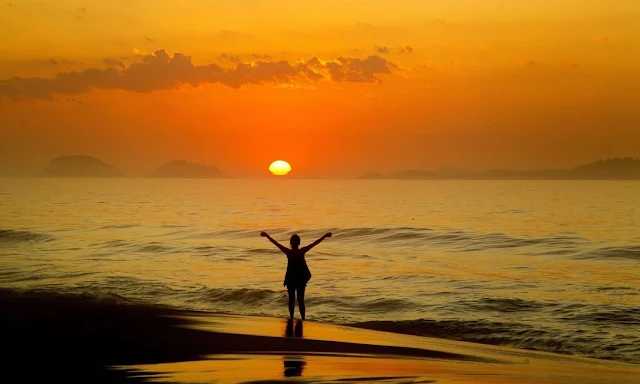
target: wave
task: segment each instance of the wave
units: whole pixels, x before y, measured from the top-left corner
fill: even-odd
[[[640,260],[640,245],[603,248],[585,252],[585,247],[591,243],[584,238],[562,234],[539,237],[517,237],[502,233],[481,233],[452,229],[437,229],[421,227],[355,227],[353,228],[332,228],[295,230],[288,228],[276,228],[269,231],[272,235],[285,241],[292,234],[297,233],[306,240],[316,238],[329,231],[335,233],[332,242],[344,242],[355,245],[364,244],[370,245],[376,244],[382,247],[425,247],[438,248],[451,253],[476,252],[493,250],[502,251],[506,250],[532,256],[567,256],[585,259],[620,258]],[[205,241],[213,239],[256,239],[259,234],[256,230],[241,229],[237,230],[222,230],[210,232],[198,232],[181,229],[175,230],[177,226],[165,226],[175,231],[164,234],[165,238],[176,240],[198,240]],[[150,244],[137,243],[136,249],[141,252],[170,252],[167,246],[156,243]],[[105,247],[125,247],[133,244],[125,240],[114,240],[100,244]],[[111,225],[100,229],[109,231],[134,227],[138,225]],[[179,251],[201,253],[201,247],[188,247]],[[261,248],[246,250],[256,253],[267,253]]]
[[[327,232],[331,232],[335,235],[331,241],[346,241],[352,243],[364,242],[395,246],[399,244],[403,246],[422,246],[426,245],[447,248],[453,252],[471,252],[495,249],[507,249],[526,248],[529,254],[570,254],[579,252],[589,241],[577,236],[560,235],[545,237],[515,237],[502,233],[480,233],[451,229],[436,229],[420,227],[356,227],[354,228],[333,228],[297,230],[283,228],[273,229],[269,231],[274,236],[287,237],[295,233],[304,238],[316,238]],[[239,239],[254,238],[258,236],[258,232],[254,230],[225,230],[213,232],[190,234],[186,238],[195,239],[226,238]]]
[[[173,253],[178,251],[176,248],[159,242],[138,242],[119,239],[111,240],[105,242],[89,244],[89,248],[106,249],[106,250],[114,248],[114,255],[118,254],[123,251],[129,251],[133,252],[157,254],[168,253]]]
[[[34,243],[54,241],[54,238],[48,235],[28,231],[14,230],[8,230],[0,229],[0,245],[7,244],[9,245],[19,243]]]
[[[575,257],[579,259],[627,259],[640,261],[640,245],[633,245],[629,246],[605,247],[598,249],[594,250],[577,254]]]
[[[263,314],[267,311],[274,309],[278,310],[286,307],[288,300],[288,293],[284,290],[278,291],[266,289],[258,289],[242,288],[238,289],[226,288],[214,288],[210,289],[203,289],[196,292],[186,292],[180,295],[182,299],[189,303],[196,304],[195,308],[214,308],[218,311],[224,307],[231,307],[243,314]],[[307,305],[316,308],[328,307],[339,308],[346,313],[369,314],[383,314],[393,312],[401,312],[415,308],[416,304],[408,300],[391,298],[354,299],[348,296],[316,296],[306,298]],[[335,320],[335,315],[322,316],[326,320]],[[332,309],[326,313],[336,313]]]
[[[250,305],[258,306],[267,305],[275,302],[280,305],[286,303],[286,292],[280,292],[264,289],[249,289],[245,288],[239,289],[233,289],[215,288],[213,289],[208,289],[204,291],[198,292],[198,299],[214,303],[230,303],[241,306]]]
[[[372,236],[376,242],[390,242],[412,240],[443,245],[450,245],[454,244],[463,250],[472,251],[480,249],[499,248],[512,248],[539,245],[549,245],[578,246],[587,242],[583,238],[571,236],[558,236],[535,238],[519,238],[500,233],[479,233],[450,229],[435,229],[416,227],[398,227],[396,228],[352,228],[336,230],[336,237],[347,239],[363,238],[369,241]]]
[[[640,337],[627,334],[612,339],[598,336],[579,329],[566,331],[549,328],[545,329],[520,323],[495,322],[482,320],[440,320],[421,319],[404,321],[372,321],[344,324],[350,326],[375,330],[420,336],[433,337],[486,344],[573,355],[582,355],[602,359],[622,361],[640,364]]]
[[[174,248],[160,244],[162,243],[153,242],[142,246],[136,250],[137,252],[150,253],[166,253],[173,252]]]
[[[363,243],[395,247],[400,245],[404,247],[422,246],[437,247],[454,253],[510,249],[521,249],[521,253],[529,255],[570,255],[579,254],[587,240],[578,237],[566,236],[556,236],[532,238],[519,238],[500,233],[476,233],[458,230],[420,228],[416,227],[372,228],[358,228],[307,230],[296,231],[303,238],[316,238],[329,231],[335,233],[332,241],[347,242],[355,245]],[[224,230],[215,232],[197,233],[180,231],[165,235],[174,239],[195,239],[202,240],[226,238],[231,239],[244,239],[255,238],[259,235],[253,230]],[[137,252],[160,253],[178,251],[167,245],[155,242],[151,243],[143,243],[126,240],[112,240],[107,242],[91,245],[103,248],[114,247],[131,248]],[[200,246],[188,247],[179,250],[185,252],[213,254],[233,250],[227,247]],[[626,257],[640,257],[640,246],[628,249],[602,249],[600,258],[610,256],[616,252],[625,252]],[[253,248],[243,250],[252,253],[269,254],[277,252],[270,248]],[[275,237],[287,237],[295,231],[284,229],[271,230]],[[130,226],[110,226],[109,229],[126,228]],[[597,254],[583,256],[583,258],[598,257]]]
[[[125,229],[133,228],[137,227],[141,227],[140,226],[139,224],[123,224],[121,225],[110,225],[99,228],[102,230]]]
[[[14,289],[0,288],[0,299],[5,298],[17,298],[21,297],[33,299],[54,300],[59,299],[85,301],[98,304],[102,303],[107,304],[137,304],[136,302],[114,292],[96,291],[87,291],[83,290],[77,291],[58,291],[44,288],[40,289],[35,288],[25,289]]]
[[[321,296],[319,297],[313,297],[306,299],[310,306],[319,307],[328,307],[339,308],[341,312],[361,315],[365,314],[370,315],[396,313],[401,313],[415,309],[417,304],[411,300],[396,298],[385,298],[381,297],[371,298],[363,298],[355,299],[350,296]]]
[[[506,313],[521,312],[533,312],[541,310],[558,305],[554,303],[545,303],[514,298],[495,298],[488,297],[473,301],[461,301],[455,304],[466,308],[469,310],[484,311],[490,311]]]
[[[640,308],[608,308],[608,309],[579,313],[565,316],[562,319],[566,321],[570,321],[578,323],[599,324],[614,324],[624,326],[640,326]]]

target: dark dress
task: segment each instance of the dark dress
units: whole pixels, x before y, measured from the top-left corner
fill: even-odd
[[[287,253],[288,263],[283,285],[287,286],[289,288],[304,288],[312,276],[305,259],[306,250],[300,249],[296,250],[291,250]]]

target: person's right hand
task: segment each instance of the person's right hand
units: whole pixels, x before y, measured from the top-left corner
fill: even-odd
[[[330,232],[326,233],[324,236],[327,238],[328,238],[332,237],[332,233]]]
[[[267,233],[263,231],[263,232],[260,233],[260,236],[263,237],[267,237]]]

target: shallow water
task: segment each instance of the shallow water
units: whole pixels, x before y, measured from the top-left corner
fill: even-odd
[[[208,311],[276,316],[286,316],[286,292],[282,284],[287,259],[258,233],[264,229],[284,243],[295,231],[305,244],[331,230],[335,237],[326,240],[306,256],[313,275],[307,290],[307,310],[309,319],[364,326],[372,328],[640,363],[640,182],[585,181],[400,181],[378,180],[208,180],[0,178],[0,282],[3,287],[80,294],[99,299],[144,302]]]

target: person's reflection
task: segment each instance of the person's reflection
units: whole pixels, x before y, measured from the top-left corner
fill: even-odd
[[[298,338],[302,338],[303,336],[303,322],[298,320],[294,329],[294,336]]]
[[[293,337],[293,333],[294,325],[293,319],[288,319],[286,324],[284,337],[285,336],[288,337]]]
[[[284,377],[291,377],[302,376],[302,372],[306,364],[302,356],[283,356],[284,370]]]
[[[283,356],[284,372],[284,377],[291,377],[302,376],[302,373],[306,364],[302,356]],[[294,323],[294,320],[288,318],[286,325],[284,335],[285,337],[298,338],[303,338],[303,323],[299,320]]]
[[[294,320],[288,318],[287,323],[285,328],[285,332],[284,336],[288,337],[303,338],[303,322],[299,320],[294,323]]]

